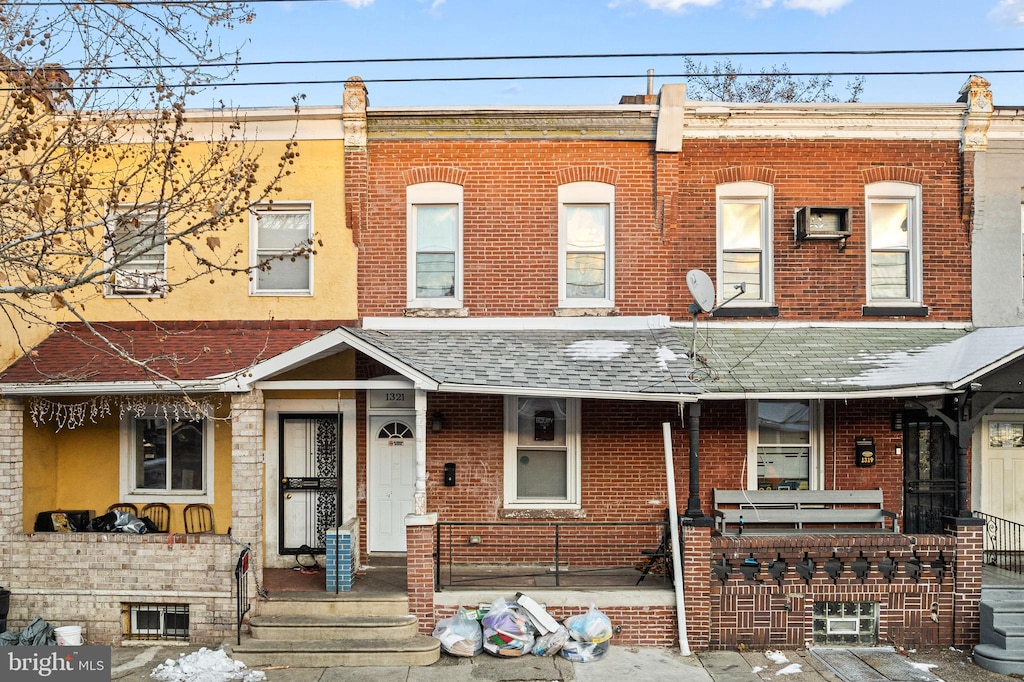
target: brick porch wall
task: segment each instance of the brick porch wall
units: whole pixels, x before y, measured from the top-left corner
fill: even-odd
[[[236,608],[234,596],[233,569],[237,553],[228,536],[104,533],[17,533],[12,537],[10,570],[3,579],[12,593],[8,629],[19,630],[38,615],[53,626],[78,625],[83,626],[83,636],[87,644],[121,644],[124,626],[121,611],[121,603],[188,604],[190,620],[190,640],[191,644],[218,645],[234,633]]]
[[[980,553],[975,558],[958,553],[958,538],[950,535],[923,535],[873,534],[851,535],[810,534],[798,536],[773,535],[769,536],[712,537],[711,550],[714,563],[726,559],[732,568],[725,582],[713,574],[710,591],[711,605],[710,648],[727,649],[742,645],[754,648],[807,646],[812,640],[812,610],[815,602],[826,601],[879,602],[879,644],[913,647],[957,644],[958,620],[964,615],[955,606],[954,583],[957,570],[971,571],[969,563],[977,564],[980,591]],[[806,557],[814,561],[816,569],[808,581],[799,576],[794,566]],[[897,571],[889,580],[878,570],[879,560],[888,557],[897,560]],[[750,580],[738,568],[750,556],[760,563],[760,572]],[[835,580],[826,573],[823,564],[834,556],[843,562],[842,571]],[[871,565],[863,580],[851,571],[851,563],[862,555]],[[778,581],[768,574],[768,563],[782,560],[789,566]],[[922,569],[917,579],[908,573],[906,562],[915,556],[921,560]],[[940,578],[928,566],[941,555],[947,564],[945,575]]]
[[[407,592],[409,604],[409,613],[419,618],[418,626],[421,633],[431,635],[436,620],[434,606],[434,563],[433,558],[434,534],[437,520],[435,513],[424,517],[407,517],[406,537],[407,543]]]

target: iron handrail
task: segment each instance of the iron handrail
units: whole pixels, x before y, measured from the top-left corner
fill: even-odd
[[[985,564],[1020,574],[1024,574],[1024,524],[1008,520],[978,511],[973,511],[973,516],[986,522],[983,547],[983,560]]]
[[[237,644],[241,645],[241,633],[244,616],[251,610],[251,605],[248,594],[248,576],[250,565],[250,549],[247,547],[240,552],[235,569],[236,592],[237,598],[236,606],[237,614]]]
[[[472,538],[456,545],[455,529],[463,528],[522,530],[534,528],[550,529],[551,535],[546,544],[514,544],[517,534],[510,534],[505,540],[513,543],[512,547],[526,550],[525,554],[532,554],[534,559],[509,563],[526,567],[553,562],[553,567],[544,571],[544,575],[553,576],[555,587],[561,587],[567,564],[572,553],[569,545],[573,542],[572,533],[566,533],[572,529],[616,529],[633,528],[638,530],[634,539],[635,547],[630,546],[628,540],[617,538],[609,553],[620,558],[631,557],[629,564],[593,565],[585,569],[573,569],[573,576],[580,576],[586,573],[606,573],[610,570],[637,567],[633,558],[645,560],[643,551],[657,545],[668,532],[668,521],[545,521],[439,521],[436,526],[433,555],[434,563],[434,589],[439,592],[443,590],[447,572],[447,587],[455,585],[454,568],[457,564],[481,564],[494,563],[494,547],[490,544],[483,551],[490,554],[477,561],[466,561],[465,553],[474,551],[468,548],[476,546]],[[493,578],[483,577],[466,578],[460,581],[482,587]],[[657,533],[644,537],[643,528],[657,529]],[[456,552],[464,555],[461,561],[456,561]],[[577,555],[588,551],[576,547]],[[518,577],[526,577],[535,574],[525,573]],[[511,553],[505,548],[506,555]],[[506,573],[502,578],[510,577]]]

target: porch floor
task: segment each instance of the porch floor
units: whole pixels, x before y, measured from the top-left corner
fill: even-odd
[[[989,565],[983,565],[982,570],[982,585],[989,588],[1000,587],[1024,587],[1024,574],[1017,573]]]
[[[445,591],[464,589],[474,590],[498,588],[583,589],[603,588],[647,590],[671,589],[671,582],[663,574],[652,572],[637,586],[641,572],[636,568],[572,569],[559,573],[557,587],[554,573],[539,566],[488,566],[466,565],[451,568],[442,567],[442,586]],[[359,596],[405,594],[407,590],[405,558],[387,557],[383,559],[372,559],[356,573],[353,589],[343,595]],[[302,592],[315,592],[326,593],[326,571],[321,568],[317,573],[290,569],[264,569],[263,587],[271,594]]]

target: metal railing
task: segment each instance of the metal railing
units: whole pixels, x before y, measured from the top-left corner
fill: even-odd
[[[589,587],[637,584],[645,567],[650,574],[650,550],[660,547],[669,530],[667,521],[605,522],[558,521],[529,522],[506,521],[502,522],[439,522],[436,528],[434,553],[435,565],[435,591],[441,591],[446,587],[497,587],[502,586]],[[672,576],[665,576],[668,585]]]
[[[986,523],[983,548],[983,561],[985,565],[993,566],[1016,573],[1024,573],[1024,525],[977,511],[973,511],[974,518],[983,519]]]
[[[249,599],[248,580],[248,576],[250,565],[250,549],[247,547],[240,552],[235,569],[236,592],[237,598],[237,644],[240,645],[241,641],[241,633],[244,617],[252,607]]]

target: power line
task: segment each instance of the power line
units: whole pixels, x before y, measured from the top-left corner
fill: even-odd
[[[375,58],[357,58],[310,60],[283,60],[240,62],[218,62],[187,64],[139,64],[98,67],[79,67],[64,65],[64,69],[77,70],[81,68],[108,71],[142,70],[167,67],[185,68],[335,65],[354,64],[442,63],[447,62],[554,60],[667,58],[704,58],[770,56],[872,56],[995,53],[1024,52],[1024,47],[999,47],[995,48],[953,48],[882,50],[825,50],[700,52],[605,53],[455,56]],[[7,67],[6,71],[16,70],[16,67]],[[280,0],[264,0],[270,2]]]
[[[701,73],[659,74],[658,79],[674,78],[685,79],[701,77],[763,77],[790,76],[794,77],[889,76],[973,75],[978,74],[1023,74],[1024,69],[959,69],[953,70],[903,71],[853,71],[809,72]],[[628,74],[566,74],[499,76],[406,77],[402,78],[372,78],[362,79],[365,84],[426,83],[513,81],[612,79],[634,79],[647,76],[645,72]],[[338,85],[348,82],[344,79],[225,82],[141,85],[136,84],[92,86],[77,88],[71,85],[62,90],[136,90],[160,88],[189,88],[200,89],[210,87],[251,87],[321,85]],[[0,88],[0,92],[16,91],[20,88]]]

